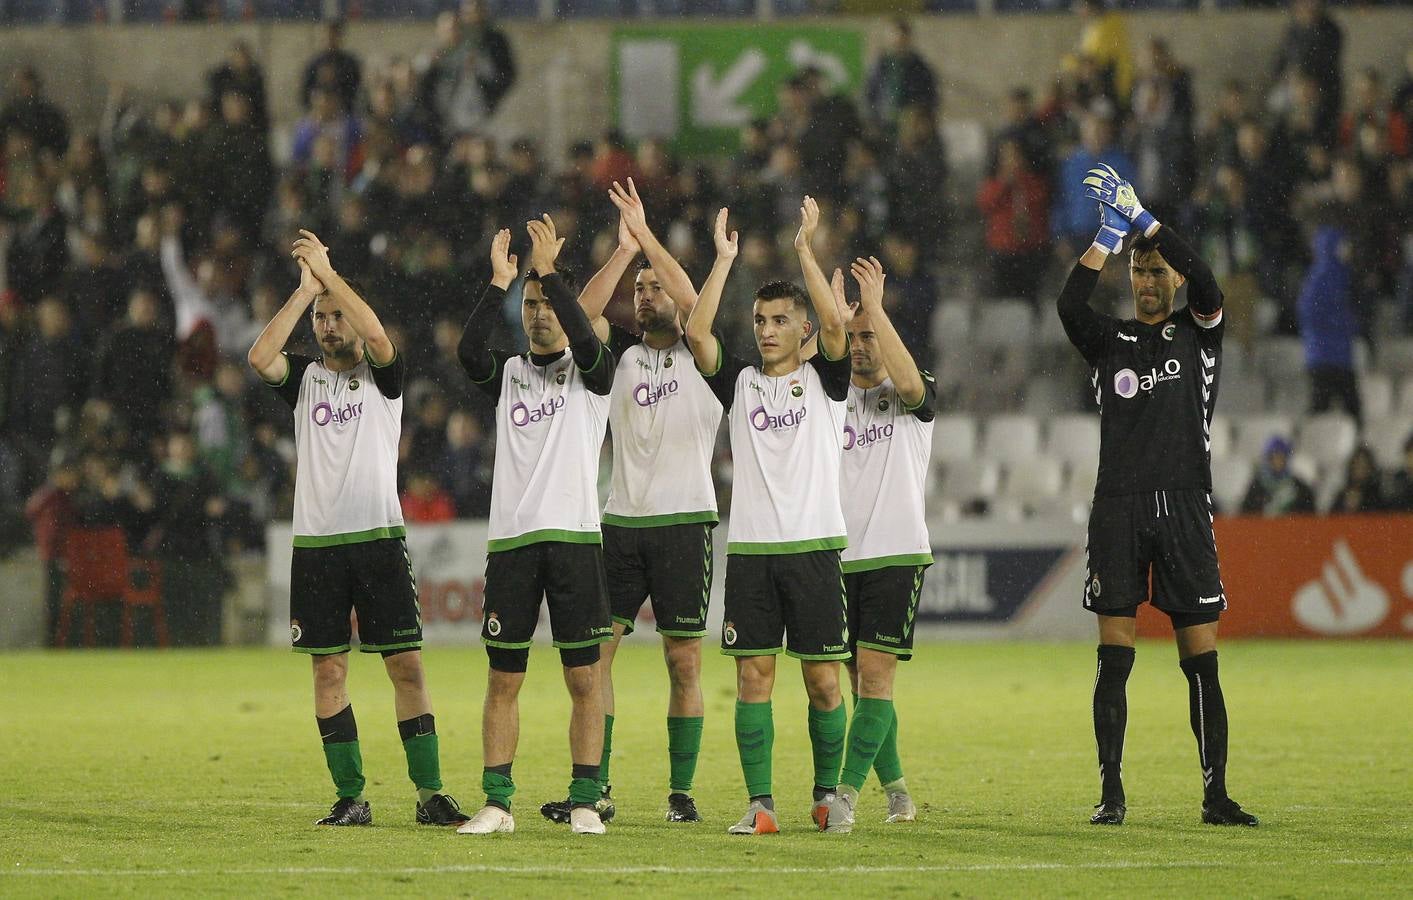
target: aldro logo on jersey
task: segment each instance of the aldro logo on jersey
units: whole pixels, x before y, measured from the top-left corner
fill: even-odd
[[[749,420],[752,427],[759,431],[790,429],[796,428],[802,425],[807,413],[806,408],[802,407],[798,410],[789,409],[778,415],[771,415],[762,404],[749,413]]]
[[[340,425],[344,425],[361,416],[364,403],[350,403],[338,408],[333,407],[329,402],[323,401],[314,406],[311,411],[311,419],[317,426],[325,426],[332,422]]]
[[[522,427],[540,422],[553,416],[565,407],[567,399],[563,396],[559,396],[547,400],[532,408],[522,401],[516,403],[510,408],[509,416],[511,423],[518,427]]]
[[[888,423],[883,425],[873,424],[860,432],[851,426],[845,426],[844,431],[845,438],[843,448],[846,451],[865,448],[882,441],[890,440],[894,432],[894,424]]]
[[[673,395],[679,390],[679,383],[675,378],[655,388],[645,382],[637,384],[631,393],[638,406],[647,407],[652,406]]]
[[[1122,369],[1114,374],[1114,392],[1121,398],[1130,399],[1136,396],[1139,390],[1151,391],[1161,382],[1181,379],[1181,364],[1179,360],[1170,358],[1164,362],[1161,371],[1156,367],[1141,375],[1129,368]]]

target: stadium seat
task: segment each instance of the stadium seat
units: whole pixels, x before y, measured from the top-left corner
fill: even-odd
[[[1072,353],[1076,353],[1072,349],[1059,317],[1052,308],[1043,305],[1036,319],[1035,341],[1048,346],[1060,346],[1068,349]]]
[[[161,600],[160,579],[154,564],[140,563],[136,568],[144,574],[141,584],[133,584],[134,563],[129,558],[124,532],[117,525],[98,528],[73,528],[67,535],[64,546],[66,574],[55,638],[56,647],[67,645],[75,607],[82,607],[84,619],[84,647],[95,645],[95,605],[102,602],[119,602],[122,606],[122,646],[130,646],[132,641],[132,607],[141,606],[150,608],[159,645],[167,647],[168,639]]]
[[[1291,472],[1304,481],[1313,489],[1317,489],[1321,483],[1322,473],[1322,468],[1317,460],[1307,454],[1296,451],[1290,456],[1289,467]]]
[[[996,347],[1007,347],[1019,344],[1028,345],[1035,340],[1035,320],[1031,305],[1024,300],[990,300],[980,304],[978,308],[975,339],[981,346]]]
[[[1048,375],[1030,377],[1025,386],[1021,412],[1042,419],[1060,415],[1078,413],[1081,407],[1081,394],[1076,382],[1068,377],[1056,377]]]
[[[964,504],[977,499],[989,500],[995,496],[999,487],[1001,470],[999,464],[992,459],[957,459],[946,465],[938,487],[939,497],[945,500],[953,500]]]
[[[1304,352],[1300,339],[1292,337],[1268,337],[1256,344],[1255,361],[1257,372],[1267,378],[1282,379],[1297,376],[1303,377],[1305,371]]]
[[[1413,337],[1383,338],[1378,345],[1377,352],[1378,368],[1382,371],[1398,374],[1413,373]]]
[[[1028,460],[1008,466],[1002,496],[1028,503],[1039,500],[1058,497],[1062,492],[1064,468],[1062,461],[1046,456],[1038,456]]]
[[[1210,444],[1210,454],[1213,459],[1225,458],[1231,455],[1233,446],[1232,429],[1231,419],[1224,415],[1214,415],[1209,428]]]
[[[1030,416],[1016,415],[1002,415],[993,417],[987,422],[982,443],[982,453],[986,458],[1010,464],[1024,463],[1037,456],[1039,448],[1039,429],[1037,421]]]
[[[1402,467],[1405,443],[1413,432],[1413,415],[1405,414],[1369,420],[1364,433],[1364,440],[1372,450],[1379,465],[1387,470]]]
[[[1233,420],[1236,427],[1235,454],[1238,458],[1252,462],[1259,461],[1266,442],[1272,435],[1279,435],[1293,440],[1294,432],[1292,420],[1289,416],[1269,415],[1259,415]]]
[[[1237,514],[1256,468],[1250,461],[1236,457],[1225,457],[1212,460],[1213,498],[1220,512],[1226,514]]]
[[[1271,411],[1292,416],[1298,416],[1308,411],[1310,407],[1310,382],[1304,373],[1297,375],[1289,375],[1280,377],[1273,380],[1269,406]]]
[[[1352,418],[1341,413],[1327,413],[1306,418],[1301,423],[1297,437],[1296,445],[1298,452],[1311,456],[1324,467],[1342,468],[1355,448],[1358,435],[1357,426]]]
[[[1097,478],[1097,463],[1088,465],[1075,463],[1070,465],[1068,469],[1069,473],[1063,492],[1065,496],[1076,502],[1090,503],[1093,499]]]
[[[1094,466],[1098,460],[1100,429],[1098,415],[1073,414],[1053,417],[1048,425],[1045,453],[1049,457],[1080,466]]]
[[[1265,379],[1255,374],[1237,375],[1223,371],[1218,386],[1218,393],[1215,408],[1229,414],[1260,413],[1267,411]]]
[[[1387,373],[1377,372],[1367,372],[1360,376],[1359,385],[1360,400],[1364,419],[1370,421],[1390,415],[1394,409],[1394,386],[1392,378]]]
[[[932,437],[932,458],[935,465],[975,458],[977,439],[977,425],[975,419],[968,415],[956,414],[938,415],[934,421]]]
[[[1396,412],[1402,415],[1413,415],[1413,373],[1404,376],[1401,384]]]

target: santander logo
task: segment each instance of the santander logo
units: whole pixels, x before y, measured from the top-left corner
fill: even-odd
[[[346,404],[340,408],[336,408],[326,401],[316,404],[311,411],[311,419],[318,426],[325,426],[332,422],[340,425],[344,425],[361,416],[364,403]]]
[[[894,427],[892,423],[882,425],[874,424],[860,432],[852,426],[845,426],[844,430],[845,440],[843,447],[845,451],[865,448],[879,442],[890,440],[893,435]]]
[[[802,424],[808,411],[803,407],[797,410],[791,409],[785,411],[779,415],[772,415],[768,413],[764,406],[758,406],[749,414],[749,420],[753,428],[759,431],[796,428]]]
[[[632,396],[637,404],[642,407],[651,407],[677,392],[679,388],[679,383],[675,378],[664,383],[655,389],[645,382],[637,385],[633,390]]]
[[[522,401],[514,404],[510,410],[509,417],[512,424],[518,427],[536,423],[554,416],[558,411],[564,408],[566,402],[565,397],[559,396],[544,402],[534,407],[530,407]]]

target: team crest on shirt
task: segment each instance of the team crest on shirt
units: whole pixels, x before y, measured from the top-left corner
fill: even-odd
[[[556,383],[559,385],[564,385],[567,379],[567,374],[564,372],[560,372],[556,379]]]
[[[1161,333],[1164,339],[1170,341],[1174,339],[1176,328],[1175,324],[1170,323],[1164,327]]]
[[[663,363],[664,368],[669,368],[673,366],[673,357],[669,354],[665,359]]]
[[[724,624],[723,633],[723,641],[729,646],[735,645],[738,637],[738,634],[732,622],[728,622]]]
[[[793,397],[798,398],[802,396],[804,392],[803,386],[796,380],[792,379],[790,392]]]
[[[348,386],[348,390],[356,390],[360,387],[360,383],[356,378],[349,381]]]
[[[890,405],[888,398],[880,398],[878,404],[878,408],[880,412],[885,412],[889,409]]]
[[[499,636],[502,629],[496,613],[492,612],[488,614],[486,622],[486,630],[489,636],[494,637]]]
[[[302,627],[298,619],[292,619],[290,625],[291,643],[294,644],[298,643],[302,637]]]

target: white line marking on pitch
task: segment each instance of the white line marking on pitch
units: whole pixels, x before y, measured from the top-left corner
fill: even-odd
[[[570,875],[655,874],[677,875],[694,874],[721,874],[727,870],[719,867],[636,866],[606,867],[477,865],[471,864],[389,869],[350,867],[297,867],[178,869],[0,869],[0,875],[54,877],[163,877],[289,875],[327,875],[538,874],[554,873]],[[1286,861],[1260,861],[1225,863],[1203,860],[1166,862],[1012,863],[900,866],[856,866],[822,867],[752,866],[752,872],[763,874],[861,874],[1026,871],[1260,868],[1286,866]],[[1412,860],[1360,859],[1322,860],[1325,865],[1350,866],[1408,865]]]

